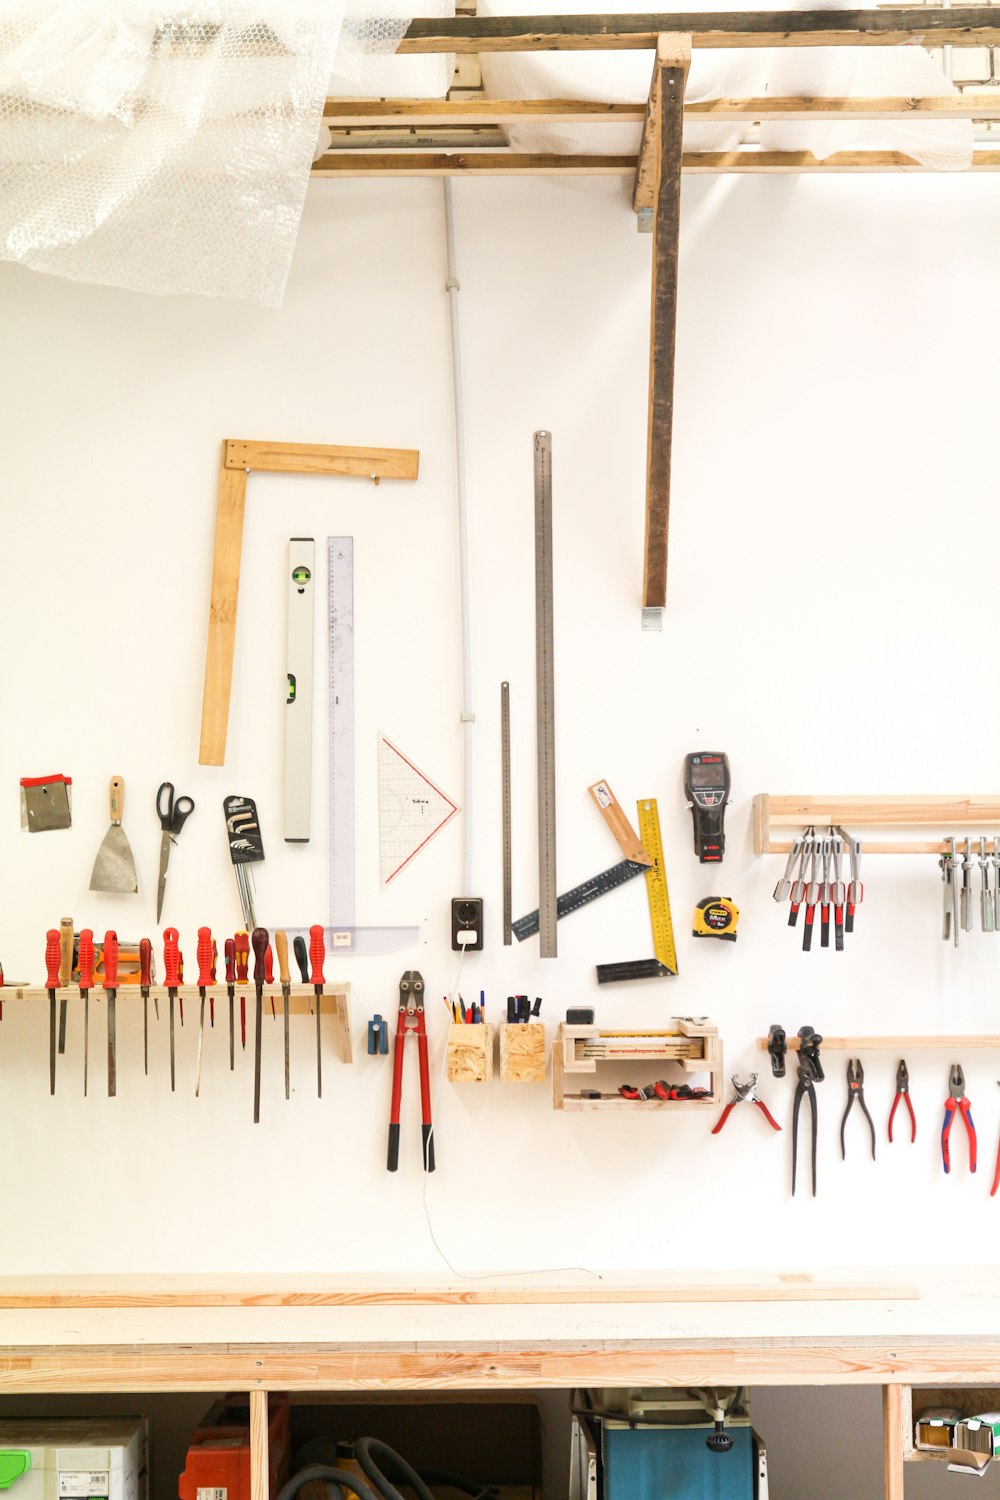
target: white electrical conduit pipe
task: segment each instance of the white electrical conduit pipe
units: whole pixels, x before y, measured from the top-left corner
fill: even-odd
[[[458,522],[459,590],[461,623],[462,701],[460,718],[463,728],[463,831],[462,896],[472,896],[472,851],[473,729],[475,718],[472,706],[472,669],[469,564],[468,504],[466,478],[466,456],[458,294],[460,290],[456,263],[455,238],[451,181],[445,177],[442,182],[446,238],[447,278],[445,284],[449,299],[454,409],[456,482]]]

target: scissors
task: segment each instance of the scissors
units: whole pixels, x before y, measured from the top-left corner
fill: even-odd
[[[196,807],[190,796],[180,796],[175,800],[175,790],[172,783],[164,782],[159,787],[156,799],[156,810],[162,830],[160,854],[156,920],[159,925],[164,900],[168,866],[171,846],[179,835],[187,819]]]

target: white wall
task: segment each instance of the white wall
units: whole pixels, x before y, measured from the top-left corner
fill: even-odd
[[[400,1174],[383,1171],[390,1063],[363,1055],[367,1016],[390,1009],[403,967],[423,970],[437,1067],[456,960],[448,948],[448,901],[459,889],[461,832],[457,820],[386,894],[377,888],[374,740],[382,729],[457,798],[461,795],[454,491],[440,184],[315,184],[283,313],[72,286],[9,267],[0,269],[4,314],[3,831],[1,956],[8,978],[42,980],[45,930],[62,916],[133,939],[153,929],[158,833],[151,800],[165,776],[199,803],[173,857],[165,919],[180,927],[190,967],[199,923],[224,936],[240,917],[222,834],[221,797],[243,791],[259,799],[268,857],[257,886],[265,922],[311,922],[327,914],[321,756],[315,847],[286,850],[281,839],[284,542],[291,533],[355,535],[357,583],[359,913],[367,922],[425,922],[420,948],[336,967],[353,986],[356,1066],[327,1061],[325,1099],[314,1099],[311,1022],[295,1023],[292,1103],[282,1100],[279,1025],[267,1026],[263,1124],[251,1126],[251,1051],[229,1075],[224,1028],[209,1037],[202,1099],[193,1100],[194,1024],[180,1033],[179,1092],[169,1094],[164,1019],[143,1078],[139,1011],[119,1005],[119,1097],[100,1093],[103,1005],[92,1008],[91,1097],[82,1099],[78,1016],[54,1101],[47,1096],[47,1007],[8,1005],[0,1032],[5,1191],[4,1271],[441,1269],[424,1215],[459,1272],[552,1267],[805,1265],[983,1261],[993,1252],[997,1206],[988,1199],[1000,1112],[993,1055],[962,1055],[980,1134],[980,1173],[942,1176],[937,1143],[950,1056],[909,1057],[919,1142],[885,1144],[896,1054],[864,1057],[880,1160],[870,1163],[861,1121],[852,1118],[846,1167],[838,1159],[844,1056],[830,1054],[820,1104],[820,1197],[789,1198],[790,1144],[747,1110],[713,1140],[705,1112],[608,1117],[553,1114],[548,1087],[453,1088],[434,1076],[439,1172],[426,1184],[420,1171],[416,1068],[408,1063]],[[476,671],[475,887],[487,898],[488,948],[460,977],[466,998],[484,986],[495,1016],[509,990],[541,994],[550,1027],[569,1004],[596,1003],[601,1022],[658,1025],[675,1012],[707,1012],[721,1025],[730,1069],[761,1067],[753,1042],[774,1021],[833,1032],[994,1031],[1000,937],[974,936],[956,953],[939,940],[939,877],[931,858],[871,859],[866,900],[846,953],[802,955],[769,897],[781,862],[753,858],[748,820],[753,792],[989,792],[997,789],[995,360],[988,313],[997,298],[1000,203],[988,176],[686,181],[669,611],[662,636],[639,631],[649,256],[619,187],[582,182],[456,183],[468,392]],[[640,794],[658,797],[682,974],[674,981],[599,992],[593,965],[650,952],[644,891],[637,882],[561,925],[559,961],[500,946],[498,682],[510,679],[514,728],[515,910],[535,905],[531,433],[554,430],[560,886],[570,886],[618,857],[584,789],[605,775],[628,808]],[[230,749],[224,771],[196,766],[218,444],[226,436],[419,446],[416,486],[265,476],[251,480]],[[724,747],[736,774],[725,867],[715,876],[696,865],[678,777],[684,752]],[[126,827],[140,867],[140,898],[93,897],[86,888],[112,772],[128,781]],[[74,831],[33,837],[18,832],[17,777],[54,770],[75,776]],[[695,900],[722,890],[743,908],[738,945],[697,945],[685,934]],[[787,1126],[793,1085],[762,1079],[765,1098]]]

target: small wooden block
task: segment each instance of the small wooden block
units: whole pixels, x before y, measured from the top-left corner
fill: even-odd
[[[489,1083],[492,1079],[494,1026],[489,1023],[475,1025],[455,1024],[450,1025],[447,1053],[447,1075],[449,1082]]]
[[[524,1025],[506,1024],[500,1025],[500,1079],[504,1082],[543,1082],[546,1074],[546,1035],[544,1023],[536,1022]]]

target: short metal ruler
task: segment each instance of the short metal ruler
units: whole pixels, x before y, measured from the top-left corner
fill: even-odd
[[[419,941],[419,926],[358,926],[355,921],[355,810],[354,595],[353,537],[328,537],[329,732],[330,836],[329,867],[330,922],[326,930],[327,953],[355,956],[371,956],[395,951]],[[289,939],[300,933],[308,938],[308,927],[287,926]]]
[[[640,839],[643,847],[652,860],[652,865],[646,870],[647,896],[653,933],[655,958],[598,965],[597,976],[599,984],[646,978],[677,976],[678,970],[676,950],[665,870],[657,804],[654,798],[646,798],[637,803]]]

